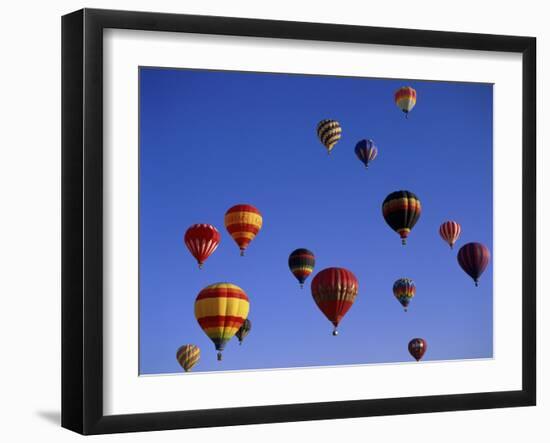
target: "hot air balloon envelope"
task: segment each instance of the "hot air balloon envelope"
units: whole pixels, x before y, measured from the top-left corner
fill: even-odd
[[[300,248],[293,251],[290,255],[288,261],[289,267],[292,273],[296,277],[302,288],[305,281],[308,277],[313,271],[315,264],[315,258],[314,253],[304,248]]]
[[[213,342],[218,353],[218,359],[221,360],[221,354],[226,344],[237,332],[248,316],[249,310],[249,300],[245,292],[239,287],[231,283],[223,282],[210,285],[201,290],[195,301],[195,316],[200,326],[206,334]]]
[[[420,201],[414,193],[404,190],[391,193],[387,196],[382,205],[382,211],[384,219],[391,228],[399,234],[402,240],[402,244],[405,245],[408,236],[420,217],[422,209]]]
[[[352,306],[356,298],[358,291],[358,281],[352,272],[346,269],[333,267],[325,269],[316,274],[311,285],[311,291],[315,302],[319,308],[335,328],[332,335],[337,335],[337,327],[344,316]]]
[[[244,255],[245,250],[261,229],[263,222],[262,216],[258,209],[251,205],[245,204],[240,204],[232,207],[226,212],[224,221],[226,229],[237,244],[241,251],[241,255]]]
[[[213,225],[207,224],[195,224],[188,228],[184,237],[184,241],[188,249],[198,262],[199,268],[201,268],[206,260],[217,248],[220,242],[221,237],[219,232]]]

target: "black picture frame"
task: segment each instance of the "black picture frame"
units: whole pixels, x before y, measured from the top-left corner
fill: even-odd
[[[172,14],[83,9],[62,17],[62,426],[82,434],[96,434],[311,420],[525,406],[536,405],[536,38],[402,29]],[[522,219],[523,223],[522,342],[522,390],[512,391],[298,404],[106,416],[103,412],[102,272],[103,266],[103,150],[102,146],[103,130],[103,30],[109,28],[325,41],[508,52],[522,54],[523,74],[522,130],[523,194]]]

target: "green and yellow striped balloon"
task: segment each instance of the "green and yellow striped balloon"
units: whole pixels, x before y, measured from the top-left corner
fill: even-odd
[[[190,344],[186,344],[177,349],[176,356],[177,360],[184,370],[185,372],[189,372],[196,364],[200,358],[200,348],[195,345]]]

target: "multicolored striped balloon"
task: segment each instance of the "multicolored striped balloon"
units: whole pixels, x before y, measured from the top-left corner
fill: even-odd
[[[427,343],[425,339],[419,338],[414,338],[409,342],[408,347],[409,353],[414,357],[416,361],[420,361],[423,357],[427,349]]]
[[[452,250],[454,245],[458,239],[461,233],[461,228],[460,224],[454,221],[447,221],[440,225],[439,231],[440,235],[444,241],[448,243]]]
[[[319,308],[327,318],[334,325],[333,336],[338,334],[337,327],[344,316],[352,306],[358,294],[358,280],[351,271],[343,268],[332,267],[324,269],[314,276],[311,286],[312,297]]]
[[[190,344],[186,344],[178,348],[176,355],[177,360],[185,372],[189,372],[196,364],[200,358],[200,348],[195,345]]]
[[[416,291],[416,287],[414,281],[408,278],[401,278],[394,282],[393,289],[393,294],[404,308],[405,312],[407,311],[407,308],[410,302],[415,295]]]
[[[224,222],[227,230],[239,247],[241,252],[241,256],[244,256],[244,252],[245,250],[261,229],[263,221],[262,216],[258,209],[251,205],[245,204],[239,204],[232,207],[226,212]]]
[[[195,316],[200,326],[206,334],[213,342],[217,351],[218,360],[222,360],[222,352],[226,344],[237,332],[248,316],[249,310],[249,300],[245,292],[239,287],[231,283],[223,282],[210,285],[201,290],[196,299],[195,304]]]
[[[491,254],[488,248],[483,244],[475,242],[470,242],[461,247],[457,255],[458,262],[461,267],[474,281],[476,286],[478,286],[479,280],[480,277],[487,267],[489,263]]]
[[[396,105],[404,112],[408,119],[408,114],[414,107],[416,103],[417,99],[417,95],[416,90],[409,86],[405,86],[400,88],[396,91],[394,96]]]
[[[314,254],[309,250],[304,248],[300,248],[293,251],[290,255],[288,261],[289,267],[292,273],[296,278],[300,284],[300,287],[303,288],[304,282],[313,271],[315,264],[315,258]]]
[[[216,250],[221,240],[221,236],[218,230],[213,225],[207,224],[194,224],[185,231],[184,241],[187,247],[193,256],[197,260],[200,270],[207,258]]]
[[[252,328],[252,324],[250,320],[246,318],[242,325],[237,332],[236,335],[239,341],[239,345],[242,345],[244,338],[248,335]]]
[[[404,246],[412,228],[415,226],[421,214],[422,209],[420,201],[414,193],[405,190],[401,190],[392,193],[387,196],[382,205],[382,210],[383,216],[389,226],[400,235]]]
[[[329,119],[324,119],[319,122],[317,128],[317,134],[319,138],[322,143],[326,148],[329,154],[341,137],[342,131],[341,125],[338,121]]]
[[[378,150],[373,141],[369,139],[365,139],[358,142],[355,147],[355,153],[359,160],[364,164],[367,169],[370,162],[374,160],[378,154]]]

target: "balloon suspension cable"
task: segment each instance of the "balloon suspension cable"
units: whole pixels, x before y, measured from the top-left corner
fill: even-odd
[[[338,331],[337,328],[334,328],[333,332],[332,333],[333,336],[337,336],[338,335]]]
[[[223,353],[219,352],[217,354],[217,361],[222,361],[222,354]]]
[[[245,251],[242,247],[240,250],[240,256],[244,256],[245,254],[244,250]]]

